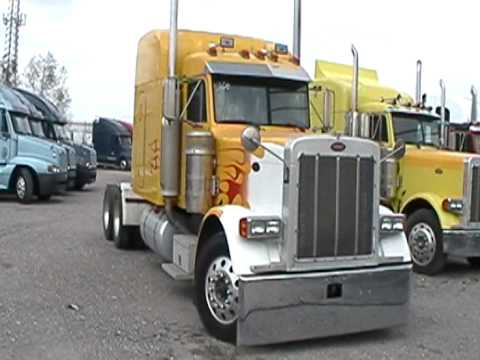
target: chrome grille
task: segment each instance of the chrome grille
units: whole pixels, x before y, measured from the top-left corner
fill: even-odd
[[[302,154],[299,159],[299,172],[298,219],[297,259],[343,257],[369,255],[373,252],[373,239],[374,173],[375,162],[373,158],[361,157],[346,157],[311,155]]]
[[[476,223],[480,222],[480,166],[473,166],[471,170],[471,190],[470,207],[471,205],[470,212],[470,222]]]

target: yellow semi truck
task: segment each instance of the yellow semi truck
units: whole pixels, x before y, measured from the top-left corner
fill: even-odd
[[[300,1],[295,1],[295,55],[291,54],[286,46],[259,39],[211,33],[177,30],[177,0],[172,0],[171,31],[152,31],[140,40],[137,60],[131,184],[110,185],[105,192],[103,218],[105,236],[119,248],[130,248],[138,237],[164,259],[162,269],[175,280],[194,280],[196,304],[202,321],[208,331],[220,339],[243,345],[264,344],[351,333],[394,326],[406,322],[409,302],[412,264],[403,228],[403,217],[379,205],[379,164],[395,154],[380,155],[380,148],[375,142],[353,137],[310,134],[308,87],[310,77],[300,65]],[[396,154],[401,155],[402,147],[398,147]]]
[[[416,99],[380,84],[376,71],[358,67],[358,53],[353,46],[354,66],[321,61],[316,62],[315,78],[310,87],[312,127],[318,132],[351,133],[377,141],[385,152],[401,139],[407,144],[406,155],[400,160],[390,159],[382,165],[381,203],[406,216],[406,232],[415,270],[422,273],[433,274],[440,272],[444,266],[447,255],[465,257],[475,264],[479,262],[480,252],[480,157],[444,150],[448,134],[445,116],[445,87],[442,80],[442,106],[434,112],[425,105],[425,97],[421,93],[421,62],[417,62],[417,80]],[[359,118],[358,126],[351,128],[352,118]]]

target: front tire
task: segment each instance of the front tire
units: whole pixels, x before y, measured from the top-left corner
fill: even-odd
[[[239,280],[233,270],[230,256],[225,237],[223,233],[217,233],[211,237],[201,249],[197,259],[195,273],[195,292],[197,308],[202,322],[209,333],[215,337],[223,341],[234,343],[236,339],[236,332],[239,304],[238,292]]]
[[[31,173],[28,169],[20,169],[16,177],[15,182],[15,190],[16,196],[19,202],[23,204],[29,204],[33,201],[34,193],[34,181],[33,177]]]
[[[406,232],[409,246],[413,262],[413,270],[418,273],[433,275],[440,273],[443,269],[446,263],[446,256],[443,250],[443,246],[442,231],[438,220],[435,213],[431,210],[427,209],[420,209],[411,214],[407,219]]]

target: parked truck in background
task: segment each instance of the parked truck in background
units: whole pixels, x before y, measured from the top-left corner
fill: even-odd
[[[57,144],[65,149],[67,158],[67,172],[68,176],[66,189],[71,191],[74,187],[77,174],[77,162],[75,150],[72,146],[65,144],[57,143],[57,141],[48,136],[46,129],[47,121],[43,113],[36,108],[23,94],[15,89],[12,89],[25,106],[29,108],[29,119],[30,127],[32,131],[32,135],[45,141],[48,141]]]
[[[112,166],[117,167],[124,171],[131,169],[132,134],[126,123],[117,120],[105,118],[99,118],[93,122],[92,137],[93,145],[97,153],[98,162],[104,166]]]
[[[72,165],[69,172],[69,187],[78,190],[82,190],[87,184],[91,184],[96,181],[97,171],[97,156],[95,150],[91,147],[86,145],[74,143],[69,137],[66,129],[67,121],[63,115],[61,115],[56,106],[48,100],[23,89],[15,89],[24,97],[42,114],[43,119],[43,132],[46,137],[63,145],[69,152],[69,159],[72,163],[76,160],[75,174],[71,174]]]
[[[0,191],[15,193],[21,203],[31,203],[36,195],[40,200],[47,200],[53,195],[63,190],[66,186],[68,177],[67,170],[67,158],[65,149],[53,143],[34,137],[29,119],[32,115],[31,110],[21,97],[11,89],[3,86],[0,89]]]
[[[475,153],[480,154],[480,124],[477,115],[477,103],[478,99],[477,92],[474,86],[471,87],[471,113],[469,121],[459,123],[449,122],[449,127],[448,148],[452,150],[470,153]]]
[[[342,134],[346,131],[347,120],[352,112],[361,119],[361,127],[355,130],[363,137],[377,141],[384,152],[394,147],[400,139],[407,143],[406,156],[400,160],[390,159],[382,165],[381,202],[395,212],[400,212],[406,216],[406,231],[415,270],[422,273],[435,274],[441,271],[445,264],[447,254],[467,258],[473,263],[478,263],[480,255],[480,157],[445,150],[447,131],[445,100],[445,88],[442,81],[442,106],[439,110],[441,117],[425,106],[424,98],[421,94],[421,61],[417,65],[417,88],[415,101],[409,96],[379,83],[376,71],[358,68],[358,55],[353,47],[355,58],[354,67],[322,61],[316,61],[315,81],[311,84],[312,126],[322,132]]]
[[[378,145],[369,140],[345,136],[313,135],[309,130],[308,74],[299,64],[300,2],[295,0],[295,52],[291,54],[286,46],[254,38],[183,30],[177,31],[177,0],[171,0],[171,31],[152,31],[140,40],[137,60],[132,168],[132,184],[109,185],[105,192],[103,218],[105,236],[119,248],[130,248],[138,237],[165,260],[161,267],[175,280],[194,280],[196,307],[206,329],[217,338],[243,345],[266,344],[358,332],[394,326],[406,322],[410,295],[411,261],[403,227],[403,217],[379,205],[379,166],[386,158],[381,158]]]

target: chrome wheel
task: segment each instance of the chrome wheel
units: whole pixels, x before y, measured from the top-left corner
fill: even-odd
[[[205,280],[205,295],[207,304],[212,316],[222,325],[229,325],[235,322],[238,316],[238,289],[239,281],[233,270],[230,258],[222,256],[215,259],[211,264],[208,270]]]
[[[408,237],[408,241],[412,257],[415,263],[421,266],[425,266],[429,264],[434,258],[437,244],[435,233],[433,229],[426,223],[421,222],[417,224],[412,228]]]
[[[128,162],[125,160],[121,160],[120,163],[120,169],[124,171],[125,170],[127,170],[128,166]]]
[[[19,199],[24,199],[25,197],[26,191],[26,187],[27,187],[25,179],[24,180],[23,176],[19,176],[16,182],[16,192]]]

